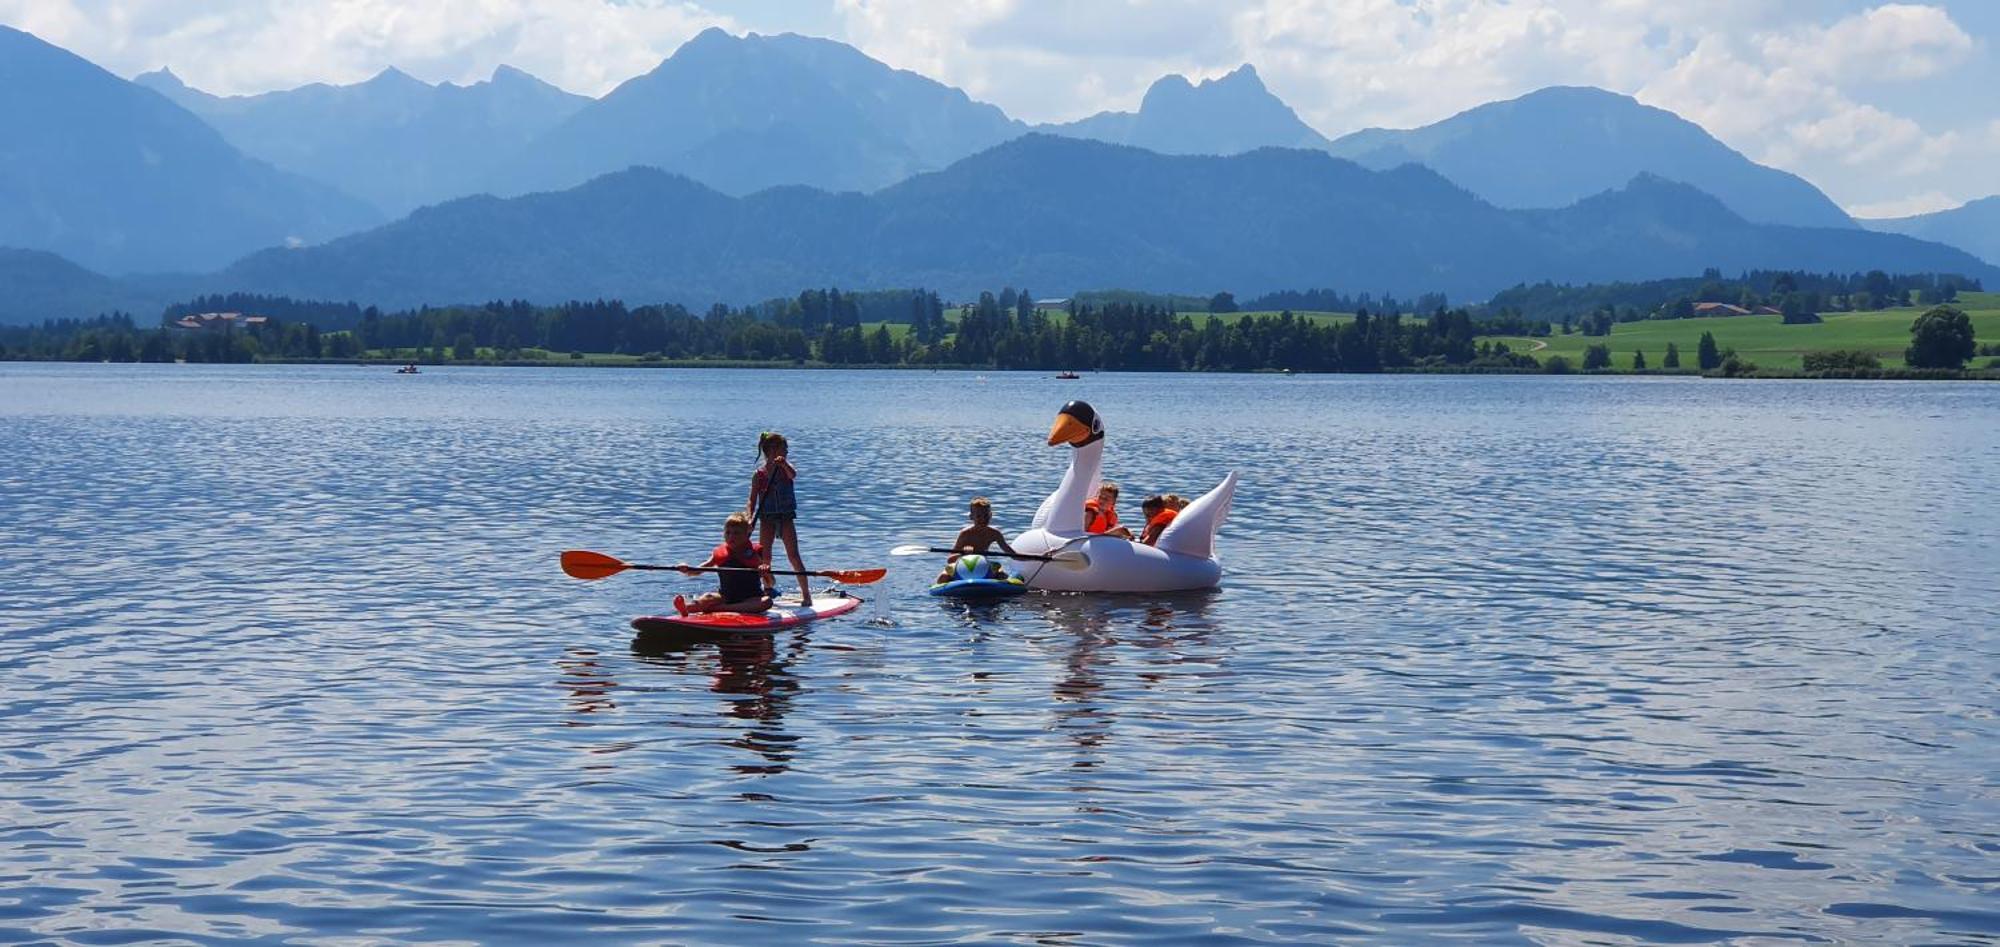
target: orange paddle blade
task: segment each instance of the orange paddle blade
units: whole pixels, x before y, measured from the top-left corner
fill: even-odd
[[[830,570],[817,574],[830,578],[839,583],[846,584],[871,584],[879,581],[886,576],[887,568],[872,568],[853,570]]]
[[[628,567],[625,562],[610,556],[588,550],[566,550],[561,555],[561,565],[564,572],[574,578],[586,580],[597,580],[619,573]]]

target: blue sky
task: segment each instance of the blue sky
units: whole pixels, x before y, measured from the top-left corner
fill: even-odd
[[[432,81],[480,79],[501,63],[516,65],[574,91],[596,95],[648,69],[701,29],[807,33],[847,41],[883,61],[946,81],[1029,121],[1066,120],[1109,108],[1134,108],[1147,85],[1168,71],[1206,78],[1249,61],[1280,96],[1329,137],[1372,125],[1408,127],[1551,84],[1595,85],[1623,92],[1691,118],[1751,158],[1805,175],[1853,212],[1878,215],[1931,210],[2000,192],[1999,2],[1988,0],[1394,0],[440,0],[0,0],[0,22],[29,30],[124,75],[168,65],[195,86],[222,93],[255,92],[318,81],[357,82],[391,65]]]

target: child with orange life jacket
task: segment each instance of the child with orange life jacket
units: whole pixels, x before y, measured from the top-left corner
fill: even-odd
[[[769,569],[774,539],[782,539],[793,571],[803,573],[805,569],[797,545],[796,523],[797,505],[795,486],[797,472],[788,459],[788,442],[781,433],[766,431],[761,434],[758,443],[760,464],[753,476],[744,516],[760,524],[760,543],[763,553],[762,566]],[[801,605],[810,607],[812,599],[806,576],[801,573],[799,577]],[[765,588],[767,595],[774,592],[773,583],[767,575]]]
[[[1116,482],[1103,481],[1095,498],[1085,502],[1085,529],[1087,533],[1111,535],[1127,539],[1133,538],[1129,529],[1119,525],[1116,509],[1120,488]]]
[[[718,591],[703,594],[691,601],[676,595],[673,604],[678,614],[718,612],[760,613],[770,609],[772,601],[765,588],[769,567],[764,550],[750,541],[750,519],[739,513],[729,515],[724,524],[724,542],[716,547],[699,568],[721,567],[724,571],[718,572]],[[698,574],[697,568],[683,562],[676,565],[676,569],[689,576]]]
[[[1140,541],[1146,545],[1155,545],[1160,535],[1173,521],[1184,504],[1176,505],[1177,496],[1170,494],[1149,496],[1142,504],[1142,511],[1147,519]]]

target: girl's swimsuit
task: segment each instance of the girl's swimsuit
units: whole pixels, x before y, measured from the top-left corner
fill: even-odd
[[[756,478],[762,485],[756,512],[758,518],[779,521],[794,518],[797,510],[793,478],[783,467],[769,466],[759,470]]]

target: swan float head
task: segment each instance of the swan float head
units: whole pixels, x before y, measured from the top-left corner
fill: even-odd
[[[1102,423],[1094,409],[1086,401],[1072,400],[1060,409],[1052,426],[1047,442],[1050,447],[1065,444],[1074,447],[1081,447],[1104,438]]]

